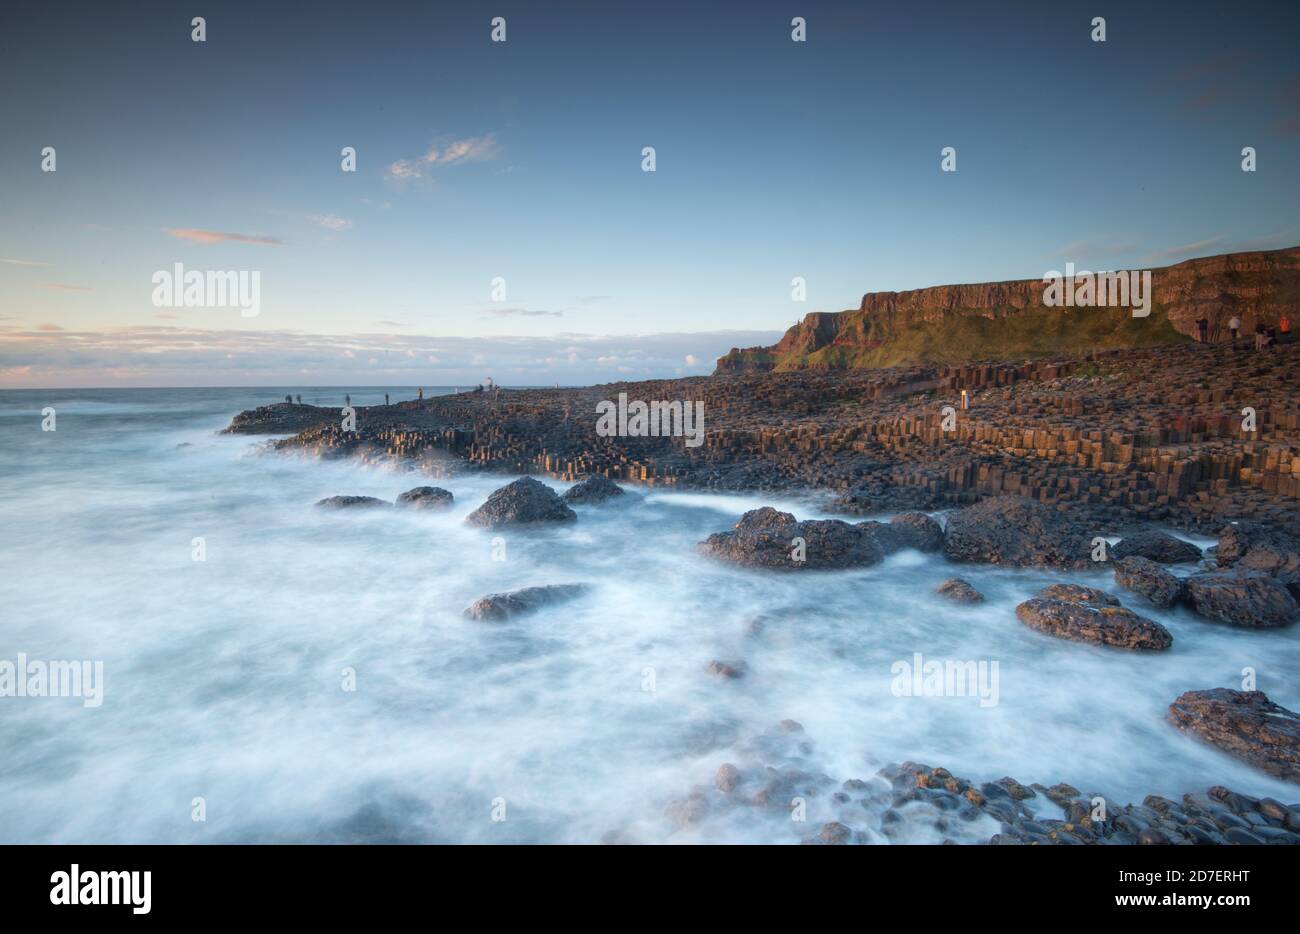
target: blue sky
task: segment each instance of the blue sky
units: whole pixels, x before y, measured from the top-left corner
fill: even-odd
[[[0,12],[0,78],[5,89],[0,154],[0,386],[458,384],[492,375],[503,384],[572,383],[704,373],[727,347],[769,341],[805,313],[856,307],[863,292],[1041,275],[1064,265],[1143,269],[1198,255],[1300,244],[1300,69],[1293,50],[1300,14],[1273,4],[1144,4],[1139,12],[1082,3],[877,5],[804,3],[316,4],[305,6],[204,3],[190,11],[170,3],[16,8]],[[228,308],[155,308],[151,276],[180,262],[190,269],[258,270],[263,306],[255,319]],[[1240,149],[1257,147],[1259,171],[1242,173]],[[207,18],[207,42],[191,42],[191,15]],[[358,172],[340,171],[341,147],[357,148]],[[490,42],[491,17],[507,18],[507,42]],[[808,42],[790,41],[791,17],[806,18]],[[940,172],[942,147],[957,148],[957,172]],[[807,279],[807,303],[791,302],[791,277]],[[56,147],[57,172],[39,171],[43,146]],[[1091,19],[1106,16],[1107,42],[1090,41]],[[641,172],[642,147],[656,147],[656,172]],[[506,279],[506,301],[490,301],[492,278]]]

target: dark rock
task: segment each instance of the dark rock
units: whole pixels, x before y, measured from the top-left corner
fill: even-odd
[[[469,515],[465,521],[470,524],[490,528],[520,526],[572,521],[577,516],[552,488],[530,477],[523,477],[492,493],[484,504]]]
[[[1019,567],[1036,566],[1083,568],[1091,564],[1091,535],[1083,526],[1049,506],[1019,496],[1000,496],[987,499],[951,514],[944,537],[944,552],[951,560],[993,563]]]
[[[1160,624],[1119,606],[1115,598],[1101,591],[1075,585],[1054,585],[1045,589],[1041,596],[1021,603],[1016,610],[1017,615],[1025,624],[1038,631],[1062,638],[1128,649],[1167,649],[1172,643],[1172,635]]]
[[[564,584],[524,588],[516,591],[487,595],[475,601],[463,612],[468,618],[484,621],[499,621],[573,599],[579,596],[589,588],[583,584]]]
[[[968,582],[963,579],[954,577],[945,581],[935,589],[935,593],[948,599],[961,603],[978,603],[984,600],[984,595],[975,588]]]
[[[747,664],[742,661],[723,661],[715,659],[710,662],[706,669],[711,674],[730,679],[738,679],[744,677],[747,673]]]
[[[1113,547],[1110,552],[1112,559],[1117,559],[1135,556],[1164,564],[1183,563],[1193,563],[1201,560],[1202,550],[1194,544],[1157,530],[1144,530],[1125,537]]]
[[[1280,531],[1255,523],[1238,522],[1227,525],[1221,532],[1215,553],[1216,560],[1220,566],[1239,566],[1252,570],[1257,570],[1280,576],[1287,580],[1300,576],[1300,540]]]
[[[826,845],[847,845],[852,841],[853,833],[849,827],[839,822],[828,822],[822,826],[817,836],[817,842]]]
[[[239,413],[232,420],[230,424],[222,433],[229,434],[293,434],[314,427],[340,424],[342,416],[341,409],[320,407],[280,402]]]
[[[730,763],[724,763],[719,769],[715,778],[715,785],[722,792],[729,793],[735,790],[742,781],[742,774],[736,766]]]
[[[1151,559],[1141,556],[1133,555],[1116,559],[1114,563],[1114,576],[1118,584],[1139,594],[1158,607],[1171,607],[1181,600],[1184,593],[1184,585],[1182,581]]]
[[[934,519],[923,513],[905,513],[895,517],[888,523],[873,521],[857,523],[857,527],[872,534],[886,555],[910,548],[925,552],[935,552],[942,549],[944,537],[943,527]]]
[[[450,507],[453,502],[453,494],[443,488],[428,486],[422,486],[407,491],[399,495],[396,501],[397,505],[418,508],[443,508]]]
[[[1248,831],[1238,828],[1231,828],[1225,832],[1224,837],[1230,844],[1245,845],[1264,845],[1265,841],[1260,837]]]
[[[1000,779],[994,784],[1006,790],[1010,797],[1017,801],[1025,800],[1036,797],[1036,792],[1030,788],[1021,784],[1013,778],[1008,776]]]
[[[351,496],[343,495],[325,498],[317,502],[316,506],[326,508],[366,508],[392,505],[384,500],[367,496]]]
[[[625,491],[616,483],[603,476],[592,476],[570,487],[563,495],[563,499],[569,503],[588,504],[603,502],[611,498],[625,495]]]
[[[1169,706],[1170,720],[1175,726],[1272,775],[1293,782],[1300,782],[1300,715],[1272,703],[1262,691],[1243,692],[1220,688],[1184,693]]]
[[[1208,618],[1245,628],[1274,628],[1289,625],[1295,621],[1298,608],[1295,598],[1279,580],[1261,571],[1240,570],[1235,568],[1230,571],[1197,573],[1187,578],[1185,583],[1188,597],[1197,613]]]
[[[816,520],[796,521],[792,514],[780,512],[769,506],[745,513],[732,531],[715,533],[698,546],[702,553],[748,567],[789,570],[815,569],[838,569],[873,565],[882,560],[884,553],[871,531],[839,520]],[[804,561],[795,560],[795,538],[804,539]]]

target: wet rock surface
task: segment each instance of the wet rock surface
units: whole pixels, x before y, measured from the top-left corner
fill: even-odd
[[[1246,628],[1276,628],[1290,625],[1296,621],[1298,610],[1296,600],[1283,583],[1271,575],[1261,571],[1239,570],[1235,567],[1229,571],[1196,573],[1185,580],[1187,599],[1201,616],[1234,626]]]
[[[384,500],[368,496],[339,495],[325,498],[315,503],[317,507],[331,509],[369,508],[390,506],[392,504]]]
[[[1111,548],[1111,558],[1116,559],[1135,556],[1163,564],[1192,563],[1199,561],[1202,555],[1201,549],[1194,544],[1157,530],[1143,530],[1126,536]]]
[[[340,424],[342,417],[341,409],[279,402],[239,413],[222,433],[229,434],[294,434],[309,429],[323,426]]]
[[[838,520],[796,520],[792,514],[781,512],[770,506],[746,512],[731,531],[715,533],[698,546],[700,553],[746,567],[780,570],[827,570],[869,566],[879,563],[884,558],[884,551],[878,543],[873,530]],[[802,550],[796,539],[802,539]]]
[[[1088,642],[1117,648],[1152,650],[1165,649],[1172,645],[1172,636],[1167,629],[1157,622],[1141,616],[1121,606],[1116,598],[1102,591],[1076,585],[1051,585],[1038,596],[1022,603],[1016,608],[1017,618],[1036,631],[1074,641]]]
[[[1184,598],[1185,588],[1183,581],[1165,569],[1154,560],[1135,555],[1115,559],[1114,564],[1114,575],[1116,583],[1140,595],[1157,607],[1166,608],[1174,606]]]
[[[576,514],[551,487],[530,477],[523,477],[493,492],[484,504],[469,515],[465,521],[472,525],[488,528],[523,526],[566,522],[576,520]]]
[[[873,521],[857,523],[857,527],[871,533],[886,555],[905,549],[915,549],[922,552],[936,552],[942,549],[944,540],[944,530],[938,521],[923,513],[905,513],[891,519],[888,523]]]
[[[589,588],[584,584],[560,584],[525,588],[514,591],[487,595],[475,601],[463,612],[468,618],[481,621],[501,621],[534,612],[543,608],[570,601],[584,594]]]
[[[1091,563],[1091,537],[1086,529],[1064,514],[1048,506],[1017,496],[1002,496],[988,499],[950,515],[945,532],[943,550],[950,560],[989,563],[1021,567],[1085,568]]]
[[[563,495],[563,499],[569,503],[590,504],[604,502],[612,498],[626,495],[624,490],[616,483],[602,476],[594,476],[583,480],[568,489]]]
[[[1263,692],[1216,689],[1185,692],[1169,706],[1169,718],[1174,725],[1231,755],[1283,780],[1300,783],[1300,715],[1271,702]]]
[[[420,486],[404,492],[397,497],[396,505],[406,507],[425,509],[438,509],[450,507],[454,501],[453,493],[441,488],[430,486]]]
[[[935,593],[954,602],[971,604],[985,601],[984,595],[968,582],[960,578],[953,577],[943,582],[935,589]]]

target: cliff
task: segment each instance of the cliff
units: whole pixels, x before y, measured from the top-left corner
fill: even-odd
[[[1300,311],[1300,246],[1283,250],[1230,254],[1199,258],[1152,270],[1152,306],[1147,318],[1133,318],[1130,308],[1048,307],[1043,305],[1044,285],[1042,279],[941,286],[901,292],[866,293],[858,309],[834,313],[812,312],[771,347],[735,349],[717,361],[717,372],[881,367],[920,363],[952,363],[1086,353],[1093,350],[1146,347],[1187,342],[1196,331],[1195,322],[1203,316],[1209,320],[1211,337],[1227,338],[1228,319],[1238,314],[1248,338],[1258,320],[1273,326],[1285,310],[1294,320]]]

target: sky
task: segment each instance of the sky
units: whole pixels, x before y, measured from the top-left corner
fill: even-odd
[[[863,292],[1035,277],[1073,261],[1079,268],[1152,268],[1195,256],[1300,244],[1300,5],[1267,3],[1143,3],[1137,11],[1100,3],[618,3],[226,3],[34,4],[13,1],[0,10],[0,387],[341,385],[566,384],[705,374],[729,347],[770,343],[807,312],[857,308]],[[154,275],[182,269],[257,272],[261,300],[255,317],[232,307],[160,307]],[[1242,147],[1256,148],[1257,171],[1241,171]],[[956,149],[956,172],[941,171],[943,147]],[[1106,17],[1106,42],[1092,41],[1094,16]],[[343,147],[356,149],[356,172],[341,170]],[[491,41],[495,16],[506,18],[506,42]],[[206,42],[192,41],[194,15],[205,17]],[[806,21],[806,42],[791,41],[793,17]],[[806,301],[792,300],[793,278],[806,281]],[[55,172],[42,171],[44,148],[55,148]],[[643,171],[645,146],[655,148],[655,172]]]

